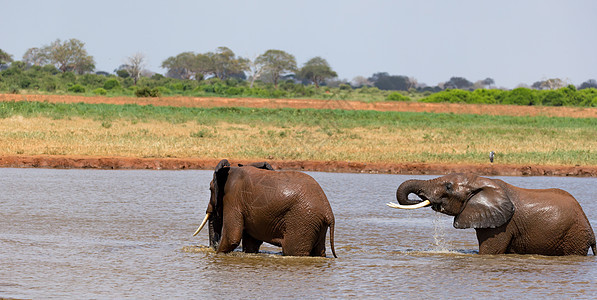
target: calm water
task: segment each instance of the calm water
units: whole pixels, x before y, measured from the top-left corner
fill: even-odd
[[[336,249],[339,259],[282,257],[279,248],[264,245],[262,254],[247,255],[239,252],[220,256],[198,245],[208,245],[207,230],[192,238],[206,208],[212,171],[143,171],[0,169],[0,297],[29,298],[153,298],[161,297],[202,298],[211,296],[232,298],[283,297],[297,298],[360,297],[395,298],[411,296],[417,298],[511,298],[515,297],[592,298],[597,294],[597,257],[478,256],[474,230],[457,230],[452,227],[452,218],[435,213],[430,208],[413,211],[399,211],[385,206],[386,201],[394,201],[395,190],[402,181],[413,178],[426,179],[437,176],[412,176],[356,174],[310,173],[321,185],[328,196],[336,217]],[[527,177],[500,177],[505,181],[522,187],[533,188],[558,187],[569,191],[579,200],[595,231],[597,223],[597,178]]]

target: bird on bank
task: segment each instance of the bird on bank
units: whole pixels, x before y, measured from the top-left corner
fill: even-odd
[[[495,152],[494,151],[490,151],[489,156],[490,163],[493,163],[494,159]]]

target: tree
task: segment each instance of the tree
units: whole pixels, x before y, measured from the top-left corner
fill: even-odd
[[[548,89],[551,90],[562,88],[566,86],[567,84],[564,80],[557,78],[553,78],[543,81],[543,86]]]
[[[480,82],[485,85],[488,88],[493,85],[495,84],[495,83],[494,79],[488,77],[488,78],[485,79]]]
[[[263,65],[264,71],[268,73],[271,77],[273,82],[276,89],[278,88],[278,81],[282,75],[296,71],[296,61],[294,56],[285,52],[281,50],[276,50],[270,49],[256,59],[257,64]]]
[[[473,87],[473,83],[462,77],[451,77],[450,80],[445,83],[444,84],[444,88],[447,89],[461,89],[465,90],[469,89]]]
[[[352,86],[357,88],[364,87],[369,87],[373,86],[373,83],[367,78],[363,76],[355,76],[351,82],[351,84]]]
[[[533,83],[532,88],[540,90],[552,90],[561,88],[566,86],[567,84],[564,80],[557,78],[551,78]]]
[[[33,48],[29,48],[25,53],[23,56],[23,60],[26,64],[38,66],[42,66],[48,64],[49,60],[47,56],[47,53],[42,49],[35,47]]]
[[[491,78],[487,78],[483,80],[480,80],[474,83],[473,88],[477,89],[479,88],[483,88],[488,89],[495,84],[495,81]]]
[[[7,64],[13,61],[12,56],[1,49],[0,50],[0,66],[6,64]]]
[[[253,88],[254,83],[257,79],[261,77],[262,73],[264,70],[264,65],[259,63],[258,63],[256,59],[252,59],[254,60],[248,60],[247,63],[247,72],[249,73],[249,77],[251,80],[250,84],[250,88]]]
[[[597,90],[597,81],[594,79],[590,79],[584,82],[580,85],[579,89],[596,88]]]
[[[138,52],[131,56],[127,58],[127,63],[125,67],[125,68],[130,75],[133,79],[134,83],[134,85],[136,85],[140,77],[145,65],[145,56],[141,53]]]
[[[305,63],[298,73],[298,77],[308,80],[314,83],[317,89],[320,85],[320,84],[325,82],[327,79],[331,79],[337,77],[337,72],[333,71],[326,60],[320,57],[314,57]]]
[[[394,75],[390,75],[386,72],[379,72],[372,75],[368,80],[373,83],[375,87],[379,88],[381,90],[395,90],[408,91],[413,85],[408,77],[400,75],[398,76]]]
[[[236,58],[233,51],[226,47],[219,47],[215,53],[209,51],[206,55],[209,59],[209,66],[208,71],[215,77],[223,80],[243,72],[248,69],[248,60],[240,57]]]
[[[240,77],[244,77],[244,71],[248,69],[248,60],[240,57],[236,57],[233,51],[226,47],[219,47],[216,52],[210,52],[203,54],[196,54],[192,52],[184,52],[174,57],[170,57],[162,63],[162,67],[168,69],[167,76],[180,79],[193,79],[200,80],[207,76],[213,76],[220,79],[226,79],[232,76]]]
[[[197,65],[199,58],[192,52],[183,52],[174,57],[170,57],[161,63],[162,68],[168,69],[166,75],[169,77],[179,79],[190,79],[194,77],[197,79]]]
[[[116,69],[114,71],[117,75],[118,76],[122,78],[129,78],[130,76],[130,75],[127,70],[126,71],[127,66],[123,64],[124,65],[121,65]]]
[[[95,63],[92,56],[90,56],[84,48],[84,43],[76,39],[71,39],[63,43],[58,39],[51,44],[40,48],[31,48],[27,50],[23,58],[24,61],[35,65],[43,65],[50,63],[56,66],[60,71],[64,72],[73,71],[82,74],[95,70]]]

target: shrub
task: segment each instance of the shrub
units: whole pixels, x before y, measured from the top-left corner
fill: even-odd
[[[68,88],[69,93],[70,92],[79,93],[85,93],[85,88],[79,84],[75,84]]]
[[[92,92],[97,95],[106,95],[107,93],[107,91],[103,88],[98,88],[92,91]]]
[[[525,105],[535,105],[539,103],[538,98],[535,91],[530,89],[520,87],[505,93],[503,98],[501,102],[502,104]]]
[[[579,105],[589,107],[597,107],[597,89],[593,88],[588,88],[580,90],[578,92],[579,97],[582,99]]]
[[[437,103],[441,102],[460,103],[473,103],[471,95],[471,92],[466,91],[458,89],[450,89],[430,95],[430,96],[423,99],[420,101],[427,102],[433,102]]]
[[[78,83],[89,88],[96,87],[102,87],[106,81],[106,77],[101,75],[91,74],[85,74],[83,75],[79,75],[76,81]]]
[[[348,84],[340,84],[339,87],[340,90],[352,90],[352,87]]]
[[[565,98],[564,93],[560,90],[551,90],[547,91],[542,92],[542,99],[541,103],[544,105],[551,106],[563,106],[565,102]]]
[[[225,90],[225,95],[229,96],[233,96],[242,95],[244,91],[244,88],[240,87],[230,87]]]
[[[121,86],[119,80],[118,80],[115,78],[110,78],[112,79],[108,79],[104,84],[103,88],[106,90],[111,90],[116,88],[120,88]]]
[[[160,90],[156,88],[152,89],[151,89],[147,87],[141,87],[143,88],[139,88],[135,91],[135,95],[138,97],[159,97],[162,95],[161,94]]]
[[[61,74],[61,79],[66,83],[75,83],[76,79],[76,77],[74,73],[72,72],[66,72]]]
[[[502,98],[504,94],[504,91],[495,89],[478,89],[473,91],[471,96],[472,96],[474,103],[493,104],[495,104],[500,103]]]
[[[410,101],[410,98],[406,96],[405,96],[398,92],[391,92],[386,98],[386,100],[393,101]]]

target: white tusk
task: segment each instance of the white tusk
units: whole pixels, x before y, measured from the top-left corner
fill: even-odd
[[[387,203],[387,205],[393,208],[402,209],[415,209],[419,208],[424,207],[430,204],[430,200],[426,200],[419,203],[411,205],[403,205],[396,203],[391,202]]]
[[[204,219],[199,227],[193,235],[194,236],[196,236],[202,229],[207,222],[209,218],[210,214],[211,213],[207,213]]]

